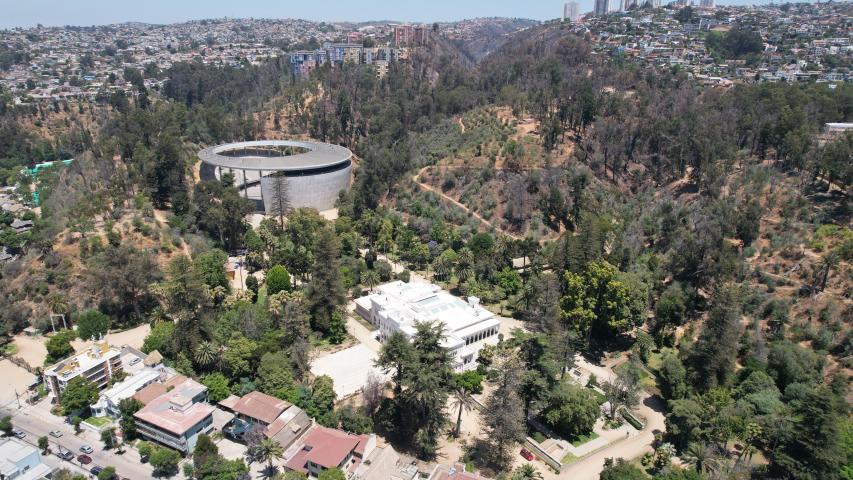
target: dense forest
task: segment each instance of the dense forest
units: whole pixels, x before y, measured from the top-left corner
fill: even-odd
[[[47,171],[37,182],[44,201],[34,229],[21,235],[3,231],[0,241],[22,258],[4,267],[0,287],[0,327],[11,335],[33,322],[46,331],[46,313],[65,313],[78,325],[95,325],[95,331],[151,323],[143,351],[158,350],[177,371],[201,380],[214,400],[258,390],[298,404],[320,423],[359,433],[375,431],[422,459],[435,459],[441,437],[459,428],[447,404],[490,386],[484,409],[486,436],[468,449],[465,460],[497,475],[509,471],[511,448],[526,435],[525,418],[532,418],[569,437],[584,433],[599,415],[597,399],[586,389],[564,381],[577,353],[596,361],[620,352],[628,358],[616,379],[600,385],[613,411],[638,404],[641,390],[650,392],[665,404],[666,428],[643,465],[614,459],[601,474],[606,479],[744,478],[845,479],[853,476],[849,384],[853,342],[851,190],[853,179],[853,135],[823,135],[823,123],[853,121],[853,88],[848,84],[743,84],[727,89],[703,88],[680,71],[657,73],[617,59],[593,55],[589,43],[554,24],[525,30],[473,67],[447,41],[428,45],[378,79],[371,66],[319,67],[308,79],[295,79],[283,59],[241,68],[178,64],[167,71],[165,89],[67,109],[64,135],[42,138],[26,128],[33,120],[61,113],[63,108],[21,109],[0,94],[0,166],[13,184],[20,166],[71,155],[78,159],[68,168]],[[523,321],[526,328],[481,354],[476,372],[454,374],[438,328],[421,325],[412,342],[399,335],[387,340],[378,363],[395,374],[388,386],[368,385],[361,407],[337,404],[330,378],[310,375],[311,351],[347,342],[344,305],[382,282],[420,274],[458,294],[478,296],[490,308]],[[252,211],[229,177],[203,182],[194,175],[197,148],[226,141],[262,138],[269,135],[304,136],[349,147],[358,158],[353,187],[339,197],[338,219],[329,222],[312,210],[290,211],[286,223],[270,217],[253,229],[244,218]],[[497,178],[492,165],[474,166],[463,174],[504,183],[518,194],[507,224],[526,221],[535,211],[553,235],[550,241],[504,235],[432,193],[414,189],[411,176],[448,158],[487,157],[486,149],[513,174]],[[265,272],[264,282],[246,281],[247,290],[232,290],[223,271],[227,253],[245,249],[249,270]],[[193,459],[196,478],[238,478],[247,468],[211,452]],[[508,137],[515,125],[490,115],[497,107],[534,120],[538,134],[525,152]],[[48,341],[50,361],[69,355],[72,332]],[[533,151],[543,160],[536,170],[523,167]],[[517,258],[528,259],[521,272],[512,267]]]

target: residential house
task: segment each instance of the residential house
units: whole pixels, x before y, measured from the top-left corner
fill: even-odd
[[[376,447],[376,435],[354,435],[335,429],[318,426],[309,432],[299,448],[286,460],[285,469],[306,474],[311,478],[317,478],[323,470],[335,468],[340,469],[347,475],[355,471]]]
[[[34,222],[31,220],[27,220],[15,219],[9,226],[17,233],[24,233],[30,231],[34,226]]]
[[[235,414],[234,418],[223,428],[223,433],[235,439],[242,439],[245,434],[253,428],[260,428],[267,437],[275,440],[286,449],[309,430],[312,424],[311,418],[300,408],[288,402],[260,392],[255,391],[240,397],[232,395],[218,403],[220,407]]]
[[[98,416],[109,416],[116,417],[120,416],[119,403],[123,400],[131,397],[147,386],[153,383],[164,379],[164,372],[152,368],[146,367],[141,370],[131,375],[102,392],[98,400],[91,408],[93,415]]]

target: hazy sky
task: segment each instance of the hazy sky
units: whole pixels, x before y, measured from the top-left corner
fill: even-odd
[[[96,25],[134,21],[153,23],[172,23],[195,19],[228,17],[253,18],[302,18],[312,20],[340,21],[393,20],[424,22],[460,20],[465,18],[495,16],[531,18],[542,20],[560,16],[563,0],[543,0],[294,0],[0,0],[0,28],[19,26],[50,25]],[[768,3],[763,0],[717,0],[722,4]],[[593,0],[579,0],[583,11],[591,10]]]

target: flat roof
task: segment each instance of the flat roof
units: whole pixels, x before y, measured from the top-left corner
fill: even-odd
[[[213,413],[214,408],[206,403],[195,403],[190,405],[194,396],[207,388],[192,379],[185,379],[183,383],[176,385],[174,389],[152,400],[144,407],[134,414],[135,417],[176,435],[181,436],[196,425],[204,420]]]
[[[352,152],[348,149],[341,146],[311,141],[281,140],[262,140],[231,143],[210,147],[199,152],[198,156],[204,163],[220,167],[238,170],[264,171],[293,171],[331,167],[347,162],[352,158]],[[294,147],[306,149],[307,152],[283,156],[261,156],[257,155],[235,156],[227,156],[222,153],[243,149],[260,147]]]

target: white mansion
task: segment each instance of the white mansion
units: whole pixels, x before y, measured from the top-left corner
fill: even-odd
[[[384,341],[393,333],[399,331],[411,338],[416,334],[416,323],[423,322],[433,323],[438,322],[443,323],[445,327],[444,345],[454,357],[454,368],[458,371],[464,371],[475,367],[475,362],[479,351],[485,344],[497,344],[500,322],[494,314],[479,306],[479,299],[475,297],[468,297],[468,303],[444,291],[437,285],[426,283],[405,283],[400,280],[378,286],[375,293],[355,300],[357,313],[379,328],[380,341]]]

